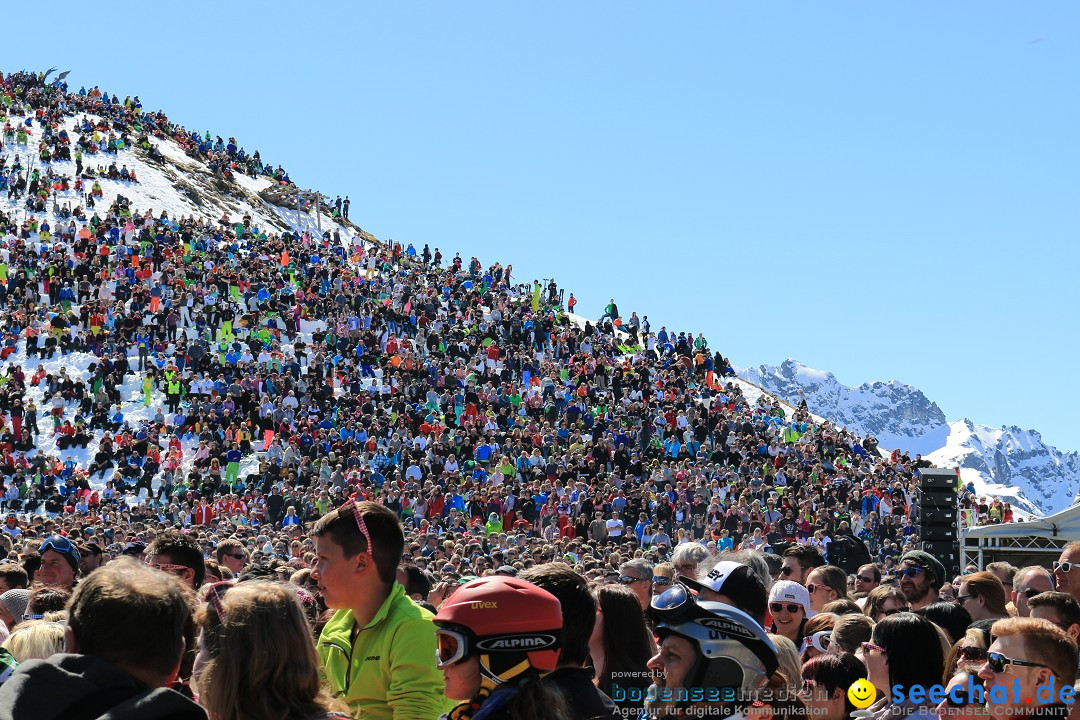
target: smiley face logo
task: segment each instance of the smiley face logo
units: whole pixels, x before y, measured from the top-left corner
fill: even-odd
[[[859,679],[850,686],[847,693],[848,698],[852,705],[860,709],[865,709],[875,702],[877,692],[875,686],[865,679]]]

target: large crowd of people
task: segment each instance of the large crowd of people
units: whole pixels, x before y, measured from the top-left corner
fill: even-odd
[[[735,379],[729,361],[700,334],[652,327],[647,316],[623,318],[613,300],[595,323],[573,314],[575,297],[515,277],[511,265],[357,238],[343,222],[322,233],[261,227],[258,220],[169,215],[125,198],[145,162],[162,162],[161,143],[174,143],[228,184],[242,174],[288,190],[289,175],[229,140],[187,130],[132,99],[48,83],[37,73],[0,75],[0,185],[9,201],[0,208],[0,499],[3,508],[0,616],[10,634],[0,679],[0,717],[113,717],[312,718],[337,711],[368,718],[678,716],[695,706],[656,689],[736,688],[734,695],[702,700],[731,715],[767,706],[775,713],[806,711],[807,701],[779,692],[793,686],[839,688],[838,680],[860,672],[881,691],[914,681],[877,656],[903,658],[919,634],[941,639],[942,664],[972,629],[946,641],[942,629],[1015,614],[1067,612],[1048,572],[1023,571],[1051,584],[1017,598],[1012,576],[947,578],[937,559],[918,551],[917,473],[929,463],[811,416]],[[1010,521],[1008,505],[977,498],[958,481],[959,501],[985,521]],[[1026,620],[993,629],[994,644],[1035,635],[1060,644],[1059,634]],[[66,694],[42,689],[71,677],[94,678]],[[344,221],[348,200],[327,210]],[[937,596],[960,598],[943,610]]]

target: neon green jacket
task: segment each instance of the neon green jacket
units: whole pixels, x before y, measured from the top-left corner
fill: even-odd
[[[347,702],[354,718],[385,720],[434,720],[456,704],[445,697],[442,674],[435,666],[436,640],[432,614],[414,603],[405,593],[402,585],[395,583],[390,595],[367,626],[360,631],[352,644],[350,639],[355,622],[352,610],[338,610],[324,627],[319,639],[318,650],[326,679],[334,696]]]

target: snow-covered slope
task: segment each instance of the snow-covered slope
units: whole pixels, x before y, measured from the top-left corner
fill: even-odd
[[[143,149],[125,148],[116,155],[86,155],[84,167],[96,169],[114,163],[135,172],[138,183],[98,177],[103,195],[90,210],[81,195],[89,191],[94,181],[88,180],[82,194],[72,189],[56,193],[56,206],[82,207],[88,216],[103,214],[120,194],[128,199],[133,210],[159,217],[165,212],[170,219],[191,216],[222,219],[226,215],[233,224],[250,215],[254,231],[310,231],[314,236],[319,229],[339,232],[345,247],[372,239],[354,224],[337,222],[327,213],[300,212],[266,202],[258,195],[273,182],[267,178],[252,178],[237,174],[235,183],[227,183],[215,177],[203,161],[188,156],[176,141],[153,137],[149,139],[163,157],[154,161]],[[91,354],[78,352],[44,361],[27,358],[24,343],[19,343],[17,352],[0,362],[0,374],[11,364],[23,366],[31,376],[41,365],[53,376],[63,372],[83,379],[90,364],[98,359]],[[135,429],[153,416],[165,401],[162,391],[154,390],[149,407],[143,404],[140,388],[141,376],[130,376],[121,388],[121,409],[126,421]],[[42,430],[35,451],[74,461],[80,469],[88,466],[98,448],[102,433],[95,432],[88,448],[58,449],[45,415],[38,420]],[[27,145],[7,141],[0,151],[9,169],[17,157],[24,169],[43,167],[37,155],[41,128],[36,122],[30,126],[32,134]],[[28,213],[22,201],[8,198],[6,192],[0,192],[0,210],[21,221],[29,217],[55,222],[51,205],[49,213]],[[74,161],[55,161],[49,164],[52,173],[74,180],[76,167]],[[300,339],[310,343],[311,332],[324,326],[321,321],[302,321]],[[48,401],[39,385],[29,387],[27,396],[44,409]],[[193,437],[183,438],[185,471],[191,465]],[[112,476],[114,469],[92,477],[91,484],[100,490]],[[241,462],[241,478],[258,467],[254,454]],[[62,124],[74,140],[83,133],[76,130],[77,118],[67,118]],[[6,117],[15,126],[20,126],[27,115],[13,114]],[[137,368],[137,355],[129,349],[129,362]],[[101,118],[91,114],[86,115],[93,123]],[[193,329],[187,328],[188,338],[194,338]]]
[[[974,483],[976,494],[999,497],[1027,513],[1050,514],[1071,505],[1080,490],[1080,453],[1060,451],[1044,443],[1038,433],[1013,427],[997,429],[965,420],[949,422],[940,408],[916,388],[896,381],[867,383],[854,388],[842,384],[831,373],[810,368],[789,358],[778,366],[761,365],[755,368],[736,368],[738,376],[794,404],[804,399],[812,412],[862,434],[869,432],[878,438],[883,448],[895,448],[921,454],[939,467],[960,467],[964,481]]]

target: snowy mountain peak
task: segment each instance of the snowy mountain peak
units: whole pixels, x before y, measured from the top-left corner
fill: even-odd
[[[738,376],[793,404],[805,401],[811,412],[862,434],[869,433],[877,437],[883,448],[895,448],[924,455],[938,467],[959,467],[964,481],[974,484],[977,494],[1000,497],[1024,514],[1050,514],[1071,505],[1080,490],[1080,453],[1060,451],[1044,443],[1039,432],[1012,426],[995,428],[964,419],[949,423],[941,408],[915,387],[895,380],[867,382],[855,387],[845,386],[830,372],[811,368],[789,357],[778,366],[762,365],[755,368],[737,369]]]
[[[898,447],[919,453],[928,452],[940,446],[946,435],[947,420],[941,409],[916,388],[896,381],[865,383],[856,388],[842,385],[832,373],[814,369],[790,358],[778,366],[761,365],[756,368],[736,370],[739,376],[794,404],[805,400],[811,412],[825,417],[837,424],[857,430],[861,434],[868,432],[878,437],[884,447]]]

